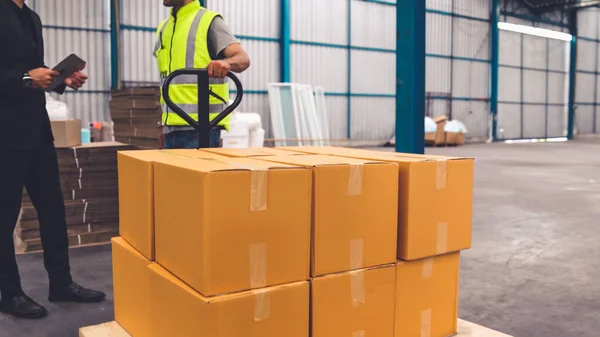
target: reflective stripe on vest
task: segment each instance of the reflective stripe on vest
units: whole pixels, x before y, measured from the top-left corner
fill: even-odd
[[[166,74],[178,69],[187,68],[206,68],[212,60],[208,51],[207,41],[208,31],[212,22],[219,14],[202,8],[197,2],[193,2],[180,9],[174,37],[173,33],[174,21],[172,17],[164,21],[157,30],[157,42],[155,48],[155,52],[161,74],[161,90]],[[169,94],[172,101],[197,121],[198,117],[197,75],[182,75],[173,79],[169,88]],[[162,121],[164,125],[173,126],[184,126],[188,125],[185,121],[166,106],[161,91],[161,104],[163,108],[163,114]],[[229,87],[227,78],[223,79],[211,79],[209,81],[209,89],[227,102],[229,101]],[[209,104],[209,120],[213,119],[227,107],[222,100],[210,95]],[[229,124],[229,117],[218,124],[228,128]]]

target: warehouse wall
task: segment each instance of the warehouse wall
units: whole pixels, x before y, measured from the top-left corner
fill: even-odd
[[[152,6],[148,0],[121,0],[120,17],[121,17],[120,28],[120,38],[121,58],[120,62],[121,72],[121,80],[125,86],[136,86],[152,84],[158,84],[160,78],[158,73],[156,61],[152,54],[156,40],[156,31],[157,27],[161,21],[168,17],[169,13],[168,9],[163,6],[161,1],[152,1]]]
[[[600,89],[598,83],[600,79],[598,72],[600,71],[599,53],[600,43],[600,8],[590,8],[578,12],[578,25],[576,91],[576,127],[579,134],[583,134],[600,133],[600,109],[597,107],[600,102]]]
[[[427,96],[426,101],[427,115],[434,116],[445,115],[464,122],[469,132],[468,137],[484,138],[488,136],[490,120],[489,115],[490,53],[490,0],[427,0],[427,33],[426,88]]]
[[[395,123],[395,40],[396,14],[395,3],[380,3],[355,0],[332,0],[328,1],[316,0],[291,0],[291,15],[292,19],[291,34],[291,81],[323,87],[326,92],[332,130],[332,138],[339,139],[350,137],[354,140],[375,140],[385,142],[394,135]]]
[[[570,43],[562,41],[500,30],[500,35],[498,129],[498,139],[564,137],[567,133]],[[508,16],[501,16],[502,21],[518,24],[533,26],[560,31],[567,28],[551,26]]]
[[[394,134],[395,106],[395,63],[396,19],[394,1],[338,0],[290,0],[290,56],[289,73],[291,81],[324,87],[326,93],[333,138],[342,139],[385,141]],[[427,0],[427,34],[426,113],[433,116],[445,114],[466,123],[470,138],[486,138],[490,131],[489,103],[490,61],[490,0]],[[499,138],[563,136],[565,132],[567,107],[569,47],[566,43],[501,31],[500,38]],[[68,102],[74,114],[86,122],[108,118],[107,103],[110,85],[110,0],[33,0],[29,3],[41,16],[45,25],[44,35],[48,46],[47,63],[53,65],[73,50],[89,61],[90,86],[76,93],[72,91],[59,98]],[[222,13],[251,56],[253,64],[249,71],[241,75],[247,93],[241,111],[261,113],[269,137],[271,136],[267,90],[267,83],[282,81],[281,0],[207,0],[207,6]],[[150,7],[147,0],[120,0],[121,79],[126,86],[156,84],[159,79],[152,53],[156,26],[170,12],[158,2]],[[579,12],[579,27],[577,87],[577,126],[581,134],[600,131],[598,73],[598,53],[600,44],[599,9],[593,8]],[[503,15],[500,20],[566,31],[564,27],[550,26]]]
[[[323,87],[326,91],[332,136],[337,139],[376,140],[384,142],[394,135],[395,104],[395,2],[368,2],[361,0],[302,1],[290,0],[291,36],[290,74],[291,81]],[[266,84],[281,81],[280,38],[281,0],[257,0],[252,2],[243,0],[207,0],[205,6],[222,14],[251,57],[253,67],[240,76],[246,93],[240,111],[261,113],[268,137],[272,135]],[[168,10],[160,6],[146,6],[144,0],[122,0],[121,30],[123,54],[121,62],[123,82],[127,85],[138,85],[159,80],[154,61],[151,53],[155,37],[155,28],[163,17],[168,16]]]
[[[54,66],[73,51],[89,63],[86,70],[90,77],[88,84],[81,90],[77,92],[69,90],[63,96],[53,95],[57,98],[68,103],[73,117],[82,119],[85,126],[92,121],[103,121],[109,119],[108,110],[108,102],[110,83],[110,24],[109,5],[108,1],[84,0],[34,0],[27,3],[40,15],[44,28],[43,32],[46,49],[46,65],[50,67]]]

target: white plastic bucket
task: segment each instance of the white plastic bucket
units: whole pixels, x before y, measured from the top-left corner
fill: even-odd
[[[262,122],[260,114],[256,113],[236,113],[235,115],[235,119],[244,121],[247,123],[249,131],[257,130],[258,129],[262,128]]]
[[[221,132],[221,137],[223,141],[223,148],[249,148],[249,136],[248,123],[243,120],[235,119],[230,121],[230,128],[229,132],[225,131]]]
[[[265,137],[265,130],[261,128],[260,128],[250,132],[249,137],[249,146],[252,148],[260,148],[264,147]]]

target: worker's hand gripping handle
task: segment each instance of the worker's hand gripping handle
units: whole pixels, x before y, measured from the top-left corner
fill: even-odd
[[[207,69],[178,69],[167,76],[162,87],[162,96],[169,109],[170,109],[198,131],[201,135],[205,134],[208,135],[208,131],[216,126],[236,109],[241,103],[243,96],[243,87],[239,79],[233,73],[229,72],[227,76],[234,82],[237,90],[237,94],[233,103],[224,110],[218,116],[208,123],[208,128],[206,129],[202,128],[203,122],[197,122],[182,109],[173,102],[169,94],[169,88],[171,84],[176,77],[188,75],[196,75],[198,78],[198,82],[200,85],[208,82],[208,73]],[[206,88],[199,87],[199,93],[202,90],[208,90],[208,84]],[[208,121],[209,116],[198,116],[199,120],[204,117]],[[209,92],[209,95],[212,95],[218,98],[214,93]]]

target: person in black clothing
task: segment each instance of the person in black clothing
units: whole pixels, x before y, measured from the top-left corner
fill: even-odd
[[[46,110],[45,89],[49,87],[58,74],[44,65],[44,47],[42,35],[42,26],[39,16],[25,5],[25,0],[0,0],[0,44],[2,48],[0,55],[0,157],[0,239],[0,311],[17,317],[38,318],[48,315],[46,309],[31,299],[23,292],[15,256],[13,234],[20,211],[23,187],[25,187],[38,214],[42,244],[44,251],[44,264],[49,276],[49,301],[96,302],[104,300],[105,293],[84,288],[74,282],[71,277],[64,203],[61,190],[58,163],[49,117]],[[77,90],[84,84],[87,78],[82,72],[76,72],[55,90],[62,94],[67,87]]]

